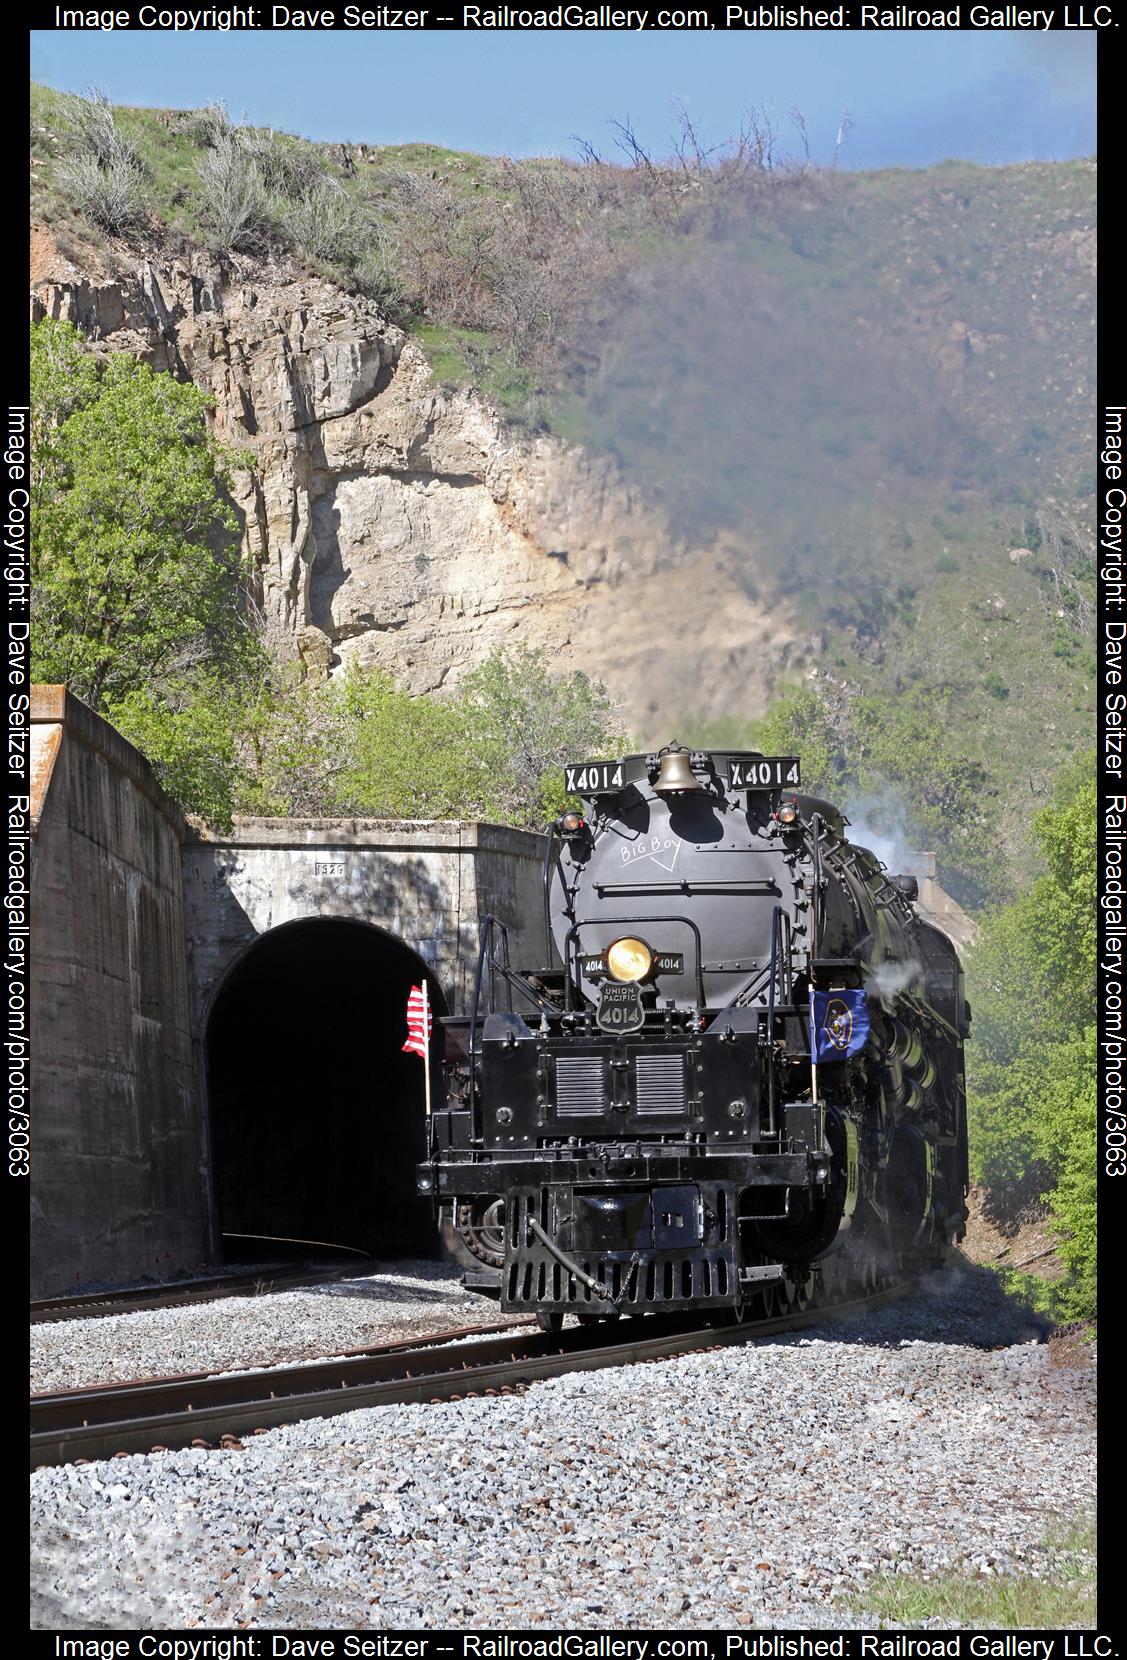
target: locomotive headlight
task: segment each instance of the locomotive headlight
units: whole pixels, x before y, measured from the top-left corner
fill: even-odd
[[[632,937],[625,937],[613,943],[607,950],[605,956],[607,970],[611,978],[619,982],[636,982],[644,980],[651,972],[653,965],[653,954],[650,949],[642,940]]]

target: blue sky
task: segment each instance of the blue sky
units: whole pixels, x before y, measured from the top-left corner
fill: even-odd
[[[560,33],[520,32],[178,34],[32,31],[32,78],[72,92],[100,84],[116,102],[182,108],[221,98],[233,114],[319,139],[388,143],[423,140],[486,153],[575,153],[574,134],[613,155],[610,119],[629,117],[648,148],[665,153],[677,100],[688,106],[708,143],[721,141],[736,128],[747,105],[766,106],[788,143],[795,139],[788,112],[797,105],[806,117],[814,159],[829,160],[841,112],[848,108],[853,124],[840,160],[853,167],[924,165],[950,157],[997,163],[1092,154],[1095,147],[1095,37],[1091,34],[966,31],[943,33]]]

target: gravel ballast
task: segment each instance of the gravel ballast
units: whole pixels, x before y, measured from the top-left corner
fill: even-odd
[[[1091,1509],[1094,1477],[1094,1370],[1054,1368],[1021,1310],[1003,1299],[991,1276],[971,1268],[933,1277],[924,1293],[859,1320],[666,1362],[550,1380],[517,1397],[365,1410],[250,1437],[242,1451],[188,1451],[46,1470],[32,1476],[33,1622],[38,1626],[128,1629],[183,1625],[346,1628],[860,1626],[878,1623],[848,1608],[874,1571],[1045,1572],[1045,1533]]]
[[[368,1345],[416,1337],[447,1328],[508,1321],[492,1302],[465,1291],[460,1282],[462,1270],[454,1264],[415,1260],[395,1264],[372,1276],[337,1280],[296,1290],[40,1325],[31,1329],[31,1390],[44,1392],[185,1372],[238,1369],[315,1359]]]

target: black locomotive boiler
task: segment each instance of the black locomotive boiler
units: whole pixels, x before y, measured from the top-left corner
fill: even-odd
[[[889,874],[870,851],[848,841],[844,816],[828,802],[802,792],[797,758],[689,750],[672,744],[658,753],[568,766],[567,790],[583,803],[550,826],[545,867],[546,967],[519,971],[510,964],[504,926],[487,920],[470,1014],[443,1020],[447,1100],[430,1120],[430,1151],[417,1184],[452,1221],[472,1261],[465,1283],[554,1329],[570,1311],[584,1319],[691,1309],[739,1320],[782,1312],[815,1296],[841,1296],[941,1258],[964,1233],[967,1153],[962,1046],[969,1019],[959,961],[947,938],[917,915],[914,878]]]

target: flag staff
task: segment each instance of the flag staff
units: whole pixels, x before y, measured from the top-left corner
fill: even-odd
[[[427,980],[424,975],[422,979],[422,989],[424,1049],[423,1058],[424,1064],[425,1098],[425,1117],[429,1121],[431,1117],[431,1083],[430,1060],[430,1018]]]
[[[418,1055],[424,1063],[425,1117],[429,1125],[432,1110],[430,1060],[431,1016],[429,1001],[429,984],[424,976],[420,984],[412,986],[408,997],[406,1015],[408,1035],[402,1050]]]
[[[818,1100],[817,1065],[817,1033],[815,1023],[815,957],[819,921],[818,908],[820,897],[821,869],[820,845],[821,817],[816,812],[812,817],[812,879],[809,918],[808,961],[808,992],[810,1011],[811,1072],[811,1106],[816,1108]]]

